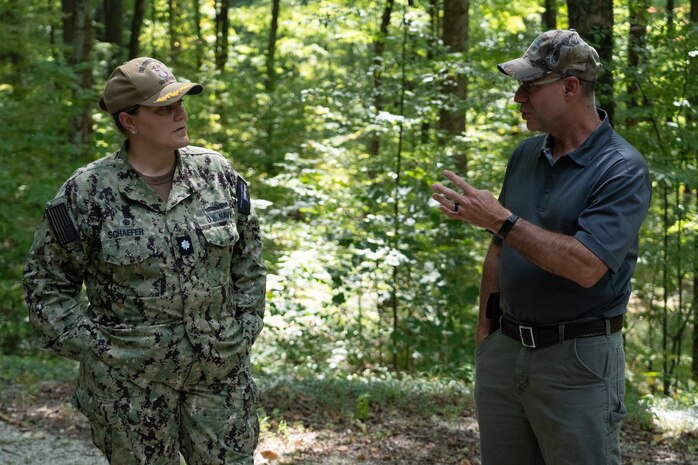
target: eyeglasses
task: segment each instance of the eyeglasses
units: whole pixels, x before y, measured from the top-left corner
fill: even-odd
[[[560,76],[555,78],[539,81],[518,81],[519,85],[519,89],[525,91],[523,92],[529,93],[533,92],[537,87],[545,85],[556,82],[562,80],[566,78],[566,76]]]

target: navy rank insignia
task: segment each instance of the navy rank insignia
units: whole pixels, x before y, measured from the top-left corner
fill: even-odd
[[[177,246],[179,251],[182,256],[187,256],[193,253],[193,245],[191,239],[189,235],[184,235],[186,236],[181,236],[176,238],[177,242]]]

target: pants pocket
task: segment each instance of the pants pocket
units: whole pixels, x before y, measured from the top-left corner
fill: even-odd
[[[481,341],[479,345],[476,346],[474,356],[475,354],[475,358],[478,358],[479,356],[492,341],[495,337],[496,335],[500,334],[500,330],[496,330],[491,333],[483,340]]]
[[[198,392],[194,394],[187,395],[183,403],[182,424],[180,431],[182,442],[181,451],[188,463],[216,463],[220,460],[226,463],[252,465],[254,452],[259,440],[259,423],[254,400],[256,396],[250,386],[235,386],[225,392],[213,393]]]
[[[617,424],[627,415],[627,409],[624,403],[625,393],[625,356],[620,333],[616,333],[609,338],[602,336],[590,338],[583,338],[575,340],[575,359],[578,370],[579,381],[583,381],[586,376],[587,382],[597,382],[605,384],[606,392],[606,422],[612,425]]]
[[[106,459],[110,462],[112,461],[113,447],[112,425],[100,423],[92,420],[90,421],[91,435],[94,445],[105,455]]]
[[[116,420],[117,416],[116,407],[116,400],[106,399],[100,398],[87,390],[79,382],[76,388],[72,401],[73,405],[88,418],[91,430],[91,435],[93,442],[98,449],[102,451],[106,458],[111,462],[113,450],[113,424]]]
[[[115,389],[109,388],[115,383],[109,375],[111,370],[94,356],[90,356],[80,364],[79,376],[72,401],[75,407],[88,418],[90,422],[97,421],[104,424],[112,424],[116,421],[117,415],[118,396]]]
[[[615,359],[614,367],[615,369],[615,375],[610,388],[610,405],[611,405],[609,421],[612,424],[618,424],[628,414],[624,401],[626,392],[625,377],[625,354],[622,344],[618,344],[615,348],[613,355]]]

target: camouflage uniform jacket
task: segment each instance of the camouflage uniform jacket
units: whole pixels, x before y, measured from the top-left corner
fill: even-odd
[[[181,148],[168,202],[163,202],[132,168],[123,148],[76,171],[47,206],[47,212],[37,230],[25,269],[24,283],[30,318],[45,345],[61,355],[83,361],[85,351],[93,351],[99,359],[144,387],[150,379],[180,387],[192,373],[194,367],[211,382],[221,379],[233,368],[248,360],[250,348],[263,327],[266,272],[262,259],[259,223],[250,203],[247,185],[222,156],[212,151],[195,147]],[[84,282],[88,304],[79,295]]]

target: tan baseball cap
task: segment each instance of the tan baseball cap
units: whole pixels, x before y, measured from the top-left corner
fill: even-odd
[[[148,57],[139,57],[125,63],[115,69],[106,82],[102,96],[99,102],[100,107],[111,114],[120,112],[136,105],[153,106],[167,106],[179,100],[186,94],[200,94],[203,90],[203,86],[197,83],[185,82],[178,82],[168,67],[159,61]]]
[[[532,43],[522,57],[498,65],[498,69],[503,73],[510,76],[519,81],[531,81],[552,73],[557,73],[569,76],[575,76],[582,80],[591,81],[595,80],[602,66],[597,51],[581,39],[578,33],[573,29],[567,30],[550,30],[539,35]]]

